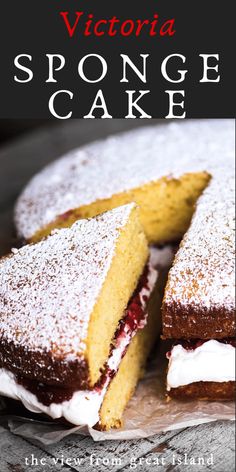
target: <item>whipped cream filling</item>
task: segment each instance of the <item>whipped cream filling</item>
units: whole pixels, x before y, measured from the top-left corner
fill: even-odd
[[[167,390],[190,384],[196,382],[204,381],[221,382],[235,381],[235,349],[232,345],[223,343],[216,340],[210,340],[205,342],[197,348],[189,350],[184,348],[181,344],[175,345],[172,349],[169,358],[169,362],[167,378]]]
[[[45,405],[38,400],[37,396],[18,383],[14,374],[4,368],[0,368],[0,394],[4,396],[8,397],[21,401],[28,410],[35,413],[44,413],[54,419],[63,417],[72,424],[93,426],[99,422],[99,411],[112,378],[111,379],[110,372],[117,373],[122,359],[132,339],[139,329],[143,329],[147,322],[147,313],[145,313],[148,298],[149,298],[157,281],[158,273],[149,262],[148,266],[147,281],[138,294],[140,300],[141,306],[144,311],[144,315],[132,331],[128,321],[122,327],[116,340],[116,344],[112,349],[106,365],[102,386],[98,387],[95,386],[93,390],[83,390],[75,391],[70,399],[60,403],[51,403],[49,406]]]

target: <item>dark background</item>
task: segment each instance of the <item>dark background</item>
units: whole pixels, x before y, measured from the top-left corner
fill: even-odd
[[[39,120],[35,119],[31,120],[20,120],[8,119],[4,120],[4,119],[0,120],[0,145],[9,141],[13,138],[18,137],[36,129],[40,129],[46,126],[51,126],[56,122],[53,120]]]
[[[165,89],[185,89],[187,118],[193,117],[200,118],[235,117],[233,94],[235,79],[234,72],[233,43],[234,21],[233,2],[225,2],[200,0],[193,2],[186,0],[139,0],[135,1],[75,0],[41,0],[37,2],[30,0],[9,0],[1,3],[0,30],[1,50],[0,101],[0,118],[22,119],[31,118],[43,119],[52,118],[48,109],[48,99],[56,90],[67,89],[74,93],[73,117],[78,118],[88,113],[98,89],[102,87],[111,114],[116,118],[124,117],[127,113],[126,89],[151,89],[151,93],[142,99],[143,108],[154,117],[162,119],[168,112],[168,101]],[[176,34],[171,37],[153,37],[143,34],[139,37],[124,37],[116,36],[112,38],[104,36],[98,38],[93,36],[86,37],[76,34],[73,38],[69,37],[59,12],[69,10],[73,21],[75,11],[92,12],[97,19],[110,18],[114,15],[121,19],[152,19],[155,12],[159,15],[160,22],[175,17]],[[96,84],[88,84],[83,82],[76,73],[78,61],[87,53],[100,54],[106,58],[109,71],[103,82]],[[172,84],[161,78],[160,65],[165,56],[174,53],[181,53],[187,57],[185,68],[189,70],[185,82],[178,84]],[[131,71],[129,84],[120,84],[121,72],[120,52],[128,54],[137,65],[140,53],[150,53],[150,59],[148,63],[148,84],[143,84]],[[200,53],[220,55],[219,72],[221,76],[220,83],[199,84],[202,73]],[[13,79],[16,70],[13,64],[15,56],[22,53],[31,54],[33,58],[34,80],[26,84],[17,84]],[[66,68],[58,73],[58,84],[45,84],[48,74],[45,53],[60,53],[66,57]],[[61,109],[68,113],[68,103],[61,103]],[[96,74],[94,63],[92,73]]]

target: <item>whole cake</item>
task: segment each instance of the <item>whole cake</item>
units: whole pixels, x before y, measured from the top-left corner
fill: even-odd
[[[141,220],[149,243],[158,243],[182,240],[169,275],[163,305],[163,338],[173,340],[173,349],[168,353],[169,365],[167,380],[167,389],[170,396],[218,399],[229,399],[233,397],[235,386],[235,293],[234,263],[235,259],[235,242],[234,152],[234,120],[186,120],[180,122],[144,128],[108,138],[76,150],[47,167],[32,179],[19,198],[16,206],[15,219],[19,237],[27,241],[36,241],[49,233],[52,228],[68,226],[79,218],[93,216],[122,204],[134,201],[140,206]]]
[[[14,249],[11,255],[0,260],[0,394],[20,401],[32,412],[47,414],[53,418],[63,418],[76,425],[85,424],[106,429],[120,425],[123,411],[143,371],[146,359],[160,329],[160,302],[158,272],[151,264],[146,238],[141,227],[136,204],[129,204],[89,220],[80,220],[68,229],[57,230],[39,243],[24,246],[20,249]]]
[[[162,308],[163,338],[173,340],[173,347],[167,354],[169,361],[167,377],[167,391],[171,398],[232,399],[235,391],[235,290],[234,263],[235,259],[234,218],[235,199],[234,194],[234,122],[229,120],[187,120],[183,122],[149,127],[111,137],[76,150],[48,166],[32,179],[20,196],[15,209],[15,218],[18,236],[25,241],[36,243],[56,228],[69,227],[80,218],[97,216],[104,211],[113,211],[86,223],[77,221],[67,233],[106,220],[106,233],[114,235],[111,225],[117,215],[136,212],[132,204],[116,210],[111,210],[134,201],[140,208],[140,217],[148,242],[157,244],[182,240],[169,275]],[[152,276],[145,271],[141,278],[148,252],[144,236],[139,222],[139,229],[126,233],[121,265],[117,264],[115,274],[126,274],[122,279],[115,276],[111,278],[114,312],[110,309],[109,296],[91,318],[88,347],[82,362],[59,363],[51,356],[43,357],[43,349],[32,356],[29,363],[24,355],[22,329],[15,325],[10,331],[12,312],[14,321],[18,309],[10,283],[17,266],[13,262],[20,256],[28,258],[35,247],[40,255],[50,242],[67,234],[62,231],[35,245],[21,249],[19,253],[2,262],[3,272],[10,263],[10,280],[2,284],[3,294],[1,312],[4,327],[1,341],[3,376],[17,375],[25,388],[29,389],[35,379],[37,393],[44,404],[57,398],[51,387],[71,379],[82,403],[80,390],[88,389],[100,402],[96,410],[96,421],[105,428],[119,424],[124,407],[140,375],[140,367],[146,357],[157,331],[157,323],[151,309],[148,325],[142,330],[143,320],[135,323],[134,338],[120,364],[116,365],[114,379],[109,374],[114,355],[117,359],[115,347],[125,325],[118,320],[127,320],[122,314],[128,313],[128,320],[142,293],[142,281]],[[56,318],[51,325],[61,331],[67,322],[72,327],[74,322],[61,316],[60,320]],[[20,278],[16,291],[21,287],[31,307],[34,290],[27,290]],[[38,343],[43,336],[45,318],[38,314],[37,323]],[[49,383],[48,394],[41,392],[37,382]],[[56,338],[50,353],[62,348],[61,339]],[[26,264],[21,274],[34,273],[34,267]],[[75,287],[68,282],[67,295],[77,293]],[[101,262],[99,242],[95,257]],[[78,277],[87,282],[87,270]],[[66,416],[65,412],[57,409],[57,416]],[[100,241],[99,232],[94,235],[94,242]],[[95,281],[97,272],[88,271]],[[92,290],[96,294],[98,285],[94,283]],[[140,311],[149,312],[149,305]],[[53,308],[59,309],[54,299]],[[80,315],[75,319],[81,323]],[[71,310],[69,301],[66,309]],[[127,383],[127,370],[130,376]],[[114,411],[114,398],[117,403]],[[52,273],[54,265],[50,263]],[[123,284],[128,290],[123,291]]]

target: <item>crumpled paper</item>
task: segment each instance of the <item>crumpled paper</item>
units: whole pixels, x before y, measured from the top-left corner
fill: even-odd
[[[173,400],[167,401],[165,389],[165,383],[167,362],[165,358],[164,354],[168,349],[165,342],[161,342],[157,353],[155,353],[144,378],[139,384],[135,394],[130,401],[124,415],[124,426],[120,429],[107,431],[105,432],[98,431],[93,428],[83,427],[75,427],[71,428],[62,424],[44,420],[40,421],[20,416],[12,415],[2,406],[0,420],[0,425],[8,429],[13,433],[24,437],[36,440],[47,445],[58,442],[65,437],[71,434],[90,435],[95,441],[110,440],[122,440],[144,438],[152,435],[170,430],[178,429],[218,420],[235,420],[235,402],[182,401]]]

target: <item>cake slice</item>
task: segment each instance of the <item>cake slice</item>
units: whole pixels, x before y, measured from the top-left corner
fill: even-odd
[[[101,429],[119,425],[124,408],[135,387],[158,331],[158,323],[153,308],[157,273],[148,262],[148,248],[146,239],[139,220],[138,208],[132,203],[88,220],[80,220],[68,229],[57,230],[39,243],[29,245],[17,250],[0,262],[0,394],[20,400],[31,411],[45,413],[54,418],[63,417],[72,423],[93,425],[98,423]]]
[[[223,175],[221,169],[198,200],[192,222],[181,243],[170,272],[163,302],[163,334],[165,338],[184,339],[194,338],[201,339],[235,337],[235,194],[233,169],[225,167]]]
[[[183,239],[170,271],[164,297],[162,310],[163,326],[163,338],[177,340],[168,355],[169,363],[167,378],[168,395],[181,398],[194,397],[214,400],[219,399],[233,399],[235,394],[235,238],[235,211],[234,180],[232,170],[226,167],[223,173],[218,171],[197,203],[195,213],[189,229]]]

